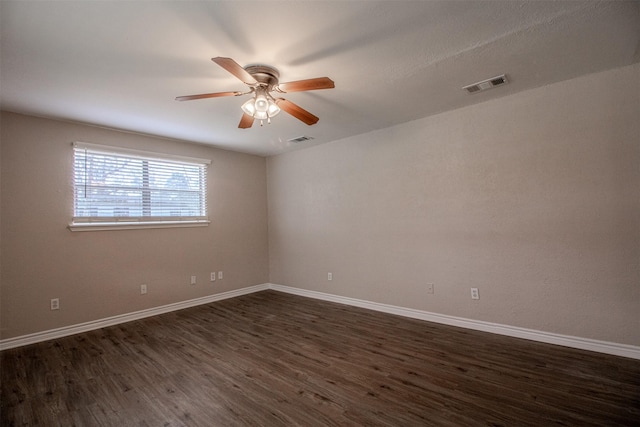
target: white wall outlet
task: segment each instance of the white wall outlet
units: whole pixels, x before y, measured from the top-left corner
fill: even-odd
[[[478,300],[479,298],[479,292],[478,288],[471,288],[471,298],[475,300]]]
[[[59,303],[59,298],[54,298],[50,300],[50,309],[53,310],[57,310],[60,308]]]
[[[434,294],[434,284],[432,283],[427,283],[427,285],[426,290],[428,294]]]
[[[218,278],[219,280],[223,279],[223,271],[218,271]]]
[[[191,282],[190,280],[191,285],[195,285],[196,283],[196,276],[191,276]]]
[[[210,275],[210,281],[212,282],[216,281],[216,274],[215,272],[211,272]]]
[[[141,284],[140,287],[140,293],[143,294],[147,294],[147,285],[145,284]]]
[[[327,279],[328,281],[332,281],[333,277],[332,273],[330,272],[328,272],[327,275]]]

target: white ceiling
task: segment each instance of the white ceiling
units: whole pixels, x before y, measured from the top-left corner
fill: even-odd
[[[640,61],[640,2],[636,1],[143,1],[0,1],[0,107],[4,110],[75,121],[195,142],[266,156],[336,140],[555,82]],[[244,91],[247,86],[210,60],[214,56],[231,57],[241,64],[263,63],[278,67],[282,82],[325,76],[335,80],[336,89],[286,94],[287,98],[321,118],[317,124],[310,127],[283,112],[269,125],[243,130],[237,128],[244,98],[233,97],[177,102],[175,96],[222,91]],[[460,87],[506,72],[511,84],[473,95],[466,94]],[[294,144],[286,140],[303,135],[315,137],[313,141]]]

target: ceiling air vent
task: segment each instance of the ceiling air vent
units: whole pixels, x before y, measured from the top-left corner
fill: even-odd
[[[307,136],[300,136],[288,140],[288,142],[297,143],[308,141],[314,139],[313,137]]]
[[[475,93],[496,87],[508,83],[507,77],[504,74],[469,85],[463,87],[463,91],[464,90],[471,94]]]

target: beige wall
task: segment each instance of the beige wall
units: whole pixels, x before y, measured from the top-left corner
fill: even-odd
[[[270,282],[466,318],[626,344],[640,345],[640,66],[636,65],[567,81],[390,128],[268,159]],[[470,287],[479,287],[481,300],[470,300]],[[435,294],[426,294],[426,283],[435,282]],[[333,281],[326,281],[328,272],[333,272]]]
[[[9,113],[1,113],[1,210],[1,335],[3,339],[80,323],[268,282],[268,247],[266,185],[266,162],[264,158],[175,141]],[[209,215],[212,222],[210,227],[89,232],[71,232],[66,228],[72,216],[72,140],[211,159],[208,178]],[[224,270],[224,280],[209,283],[210,271]],[[50,298],[60,298],[61,310],[49,310]],[[140,296],[139,285],[148,284],[148,295]],[[190,285],[190,275],[197,275],[198,284]]]

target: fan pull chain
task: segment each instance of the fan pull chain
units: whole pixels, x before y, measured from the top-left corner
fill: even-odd
[[[269,116],[267,119],[267,124],[271,124],[271,120]],[[264,124],[264,120],[260,120],[260,126],[262,127]]]

